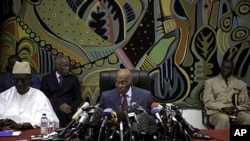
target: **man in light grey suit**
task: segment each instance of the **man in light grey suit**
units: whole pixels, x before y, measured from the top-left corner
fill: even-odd
[[[111,90],[104,91],[101,95],[100,101],[100,105],[105,109],[106,108],[112,108],[112,110],[116,112],[124,110],[128,111],[133,110],[133,106],[131,104],[134,102],[138,105],[143,107],[146,111],[150,111],[151,105],[153,101],[153,99],[150,91],[140,88],[137,87],[133,85],[133,79],[131,71],[127,69],[121,69],[117,72],[116,77],[115,84],[116,88]]]
[[[221,67],[221,71],[219,75],[210,79],[206,80],[204,84],[204,94],[203,99],[205,108],[209,117],[209,123],[215,127],[215,129],[230,129],[230,123],[240,125],[250,125],[250,114],[248,110],[250,107],[250,102],[247,89],[247,84],[243,81],[233,76],[232,75],[234,67],[233,61],[229,60],[223,60]]]

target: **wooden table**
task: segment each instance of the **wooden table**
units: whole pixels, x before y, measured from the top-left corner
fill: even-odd
[[[20,136],[10,137],[0,137],[0,141],[31,141],[31,135],[39,135],[40,133],[40,128],[35,128],[37,129],[33,129],[22,131],[22,134]],[[224,141],[229,141],[230,136],[229,135],[229,130],[201,130],[202,133],[212,136],[215,139],[208,140],[211,141],[219,141],[217,140]],[[206,140],[197,139],[193,139],[193,141],[204,141]]]
[[[230,141],[230,131],[228,130],[201,130],[200,132],[213,137],[215,139],[211,139],[208,141]],[[206,140],[197,139],[193,139],[193,141],[204,141]]]

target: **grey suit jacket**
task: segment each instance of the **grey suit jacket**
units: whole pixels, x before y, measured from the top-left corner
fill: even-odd
[[[237,106],[238,110],[246,110],[250,108],[250,103],[247,88],[247,84],[243,81],[239,79],[232,76],[229,79],[228,87],[225,82],[225,81],[221,75],[212,78],[205,81],[204,86],[204,94],[203,99],[204,105],[208,115],[211,115],[220,112],[222,112],[221,108],[226,107],[234,106],[232,97],[234,93],[239,93],[239,97],[238,99],[239,103]]]

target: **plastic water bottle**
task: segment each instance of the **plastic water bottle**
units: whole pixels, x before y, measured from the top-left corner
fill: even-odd
[[[49,121],[45,113],[43,113],[41,119],[41,125],[40,130],[41,128],[40,133],[42,135],[47,135],[48,133],[48,127]]]

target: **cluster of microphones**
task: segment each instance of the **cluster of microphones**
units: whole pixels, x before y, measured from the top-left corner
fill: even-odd
[[[56,139],[54,140],[62,139],[67,141],[71,140],[94,141],[155,141],[178,140],[186,140],[188,141],[192,138],[208,139],[212,139],[212,137],[198,132],[200,129],[195,128],[186,121],[182,116],[182,112],[180,108],[172,104],[160,104],[154,101],[151,105],[151,111],[146,110],[141,106],[134,102],[131,105],[133,110],[116,112],[109,108],[103,109],[99,104],[95,105],[91,105],[87,102],[85,102],[72,117],[72,121],[65,128],[59,129],[50,138],[51,140]]]

